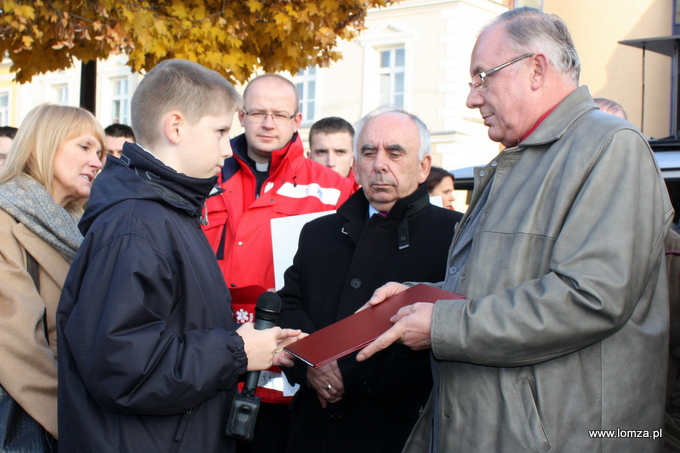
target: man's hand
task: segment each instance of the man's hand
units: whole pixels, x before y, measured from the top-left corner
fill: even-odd
[[[376,289],[371,297],[368,302],[358,309],[357,312],[361,311],[373,305],[377,305],[389,297],[404,291],[409,288],[409,287],[400,283],[394,282],[389,282]]]
[[[341,400],[344,394],[344,385],[342,376],[336,360],[319,368],[308,367],[307,378],[309,386],[316,390],[321,405],[325,409],[328,403],[335,403]]]
[[[430,349],[431,343],[432,314],[435,304],[423,302],[419,302],[402,308],[389,320],[396,324],[359,352],[357,356],[357,361],[362,361],[367,359],[376,353],[385,349],[395,342],[399,342],[414,350]],[[374,296],[380,289],[385,288],[386,285],[375,291]]]

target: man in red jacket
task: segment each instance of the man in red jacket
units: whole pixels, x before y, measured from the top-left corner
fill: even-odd
[[[351,182],[334,171],[306,158],[297,130],[302,120],[296,87],[288,80],[276,74],[264,74],[253,79],[244,90],[244,107],[239,113],[239,119],[246,132],[230,141],[235,156],[226,160],[219,181],[222,192],[207,201],[207,224],[203,229],[216,253],[221,270],[232,295],[232,308],[237,322],[253,322],[255,302],[260,293],[275,287],[270,219],[337,209],[354,191]],[[262,373],[256,395],[262,397],[253,444],[246,446],[253,452],[275,452],[285,450],[288,425],[288,404],[291,398],[283,396],[283,378],[278,368]]]

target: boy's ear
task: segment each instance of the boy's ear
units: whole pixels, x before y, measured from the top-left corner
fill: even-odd
[[[180,140],[180,129],[184,123],[185,119],[181,112],[177,111],[172,111],[165,114],[164,125],[164,132],[166,137],[170,142],[174,144],[178,144]]]

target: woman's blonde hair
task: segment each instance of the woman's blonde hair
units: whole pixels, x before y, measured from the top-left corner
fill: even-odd
[[[28,176],[44,186],[52,197],[52,184],[54,173],[54,160],[63,143],[74,138],[90,133],[98,139],[102,147],[102,152],[105,156],[106,144],[104,130],[93,114],[83,108],[46,104],[42,104],[31,110],[21,124],[9,151],[5,165],[0,170],[0,184],[16,179],[22,176]],[[82,199],[68,204],[65,208],[68,212],[76,213],[81,211],[86,199]]]

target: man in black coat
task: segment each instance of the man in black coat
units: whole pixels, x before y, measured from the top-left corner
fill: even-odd
[[[417,117],[402,110],[392,108],[372,112],[359,122],[355,138],[355,158],[353,166],[357,181],[362,187],[333,214],[312,221],[303,228],[294,264],[285,272],[285,287],[278,291],[284,302],[278,325],[297,328],[312,333],[352,314],[368,300],[376,288],[389,281],[439,281],[444,277],[448,248],[461,213],[431,206],[425,182],[431,166],[430,141],[426,126]],[[289,452],[400,452],[428,396],[432,384],[428,351],[410,351],[401,345],[394,345],[369,361],[358,363],[353,354],[318,369],[311,368],[300,362],[287,372],[289,380],[302,386],[293,399],[288,448]]]

